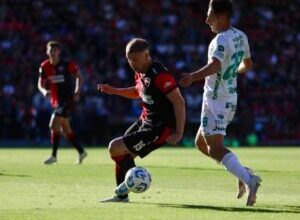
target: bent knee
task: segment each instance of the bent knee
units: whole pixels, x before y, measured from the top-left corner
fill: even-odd
[[[219,161],[221,161],[224,156],[228,151],[224,146],[223,144],[216,144],[212,146],[211,146],[209,150],[209,155],[213,158]]]
[[[125,154],[125,151],[123,146],[122,145],[123,141],[119,139],[115,139],[113,140],[109,143],[108,150],[111,156],[119,156]]]

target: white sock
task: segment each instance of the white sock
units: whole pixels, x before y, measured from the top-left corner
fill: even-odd
[[[243,181],[244,183],[248,185],[249,182],[251,177],[249,172],[245,169],[245,167],[241,165],[237,157],[231,152],[229,153],[227,153],[223,158],[221,162],[222,165],[226,167],[227,170],[239,179]]]

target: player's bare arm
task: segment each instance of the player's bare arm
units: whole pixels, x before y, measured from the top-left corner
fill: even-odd
[[[116,88],[111,86],[107,84],[98,84],[97,86],[98,90],[104,93],[111,95],[116,95],[124,97],[130,99],[139,99],[140,97],[135,87],[121,88]]]
[[[81,73],[79,69],[75,75],[76,81],[74,93],[74,100],[77,101],[79,100],[80,93],[83,83],[83,78]]]
[[[239,66],[239,67],[237,72],[240,73],[245,73],[250,70],[252,69],[253,63],[251,59],[252,58],[247,58],[243,59]]]
[[[43,82],[41,81],[43,81],[41,77],[39,77],[38,80],[38,87],[39,91],[44,95],[42,96],[48,97],[50,95],[50,91],[46,89]]]
[[[181,94],[179,89],[177,88],[175,89],[167,95],[167,97],[173,105],[176,119],[176,129],[175,133],[171,134],[169,138],[167,140],[168,143],[176,145],[178,141],[180,141],[183,135],[185,123],[185,103],[184,99]]]
[[[198,81],[205,78],[205,77],[216,73],[220,71],[221,69],[221,63],[218,59],[214,58],[212,58],[211,62],[210,62],[206,65],[197,71],[189,74],[184,74],[184,75],[180,80],[179,82],[180,86],[185,87],[186,87],[190,86],[193,82]]]

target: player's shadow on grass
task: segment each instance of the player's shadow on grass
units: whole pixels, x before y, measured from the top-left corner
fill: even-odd
[[[14,174],[0,173],[0,178],[1,176],[14,177],[31,177],[28,175],[18,174]]]
[[[209,171],[213,171],[224,172],[224,169],[218,168],[210,168],[194,167],[175,167],[165,166],[161,166],[149,165],[151,166],[146,166],[150,168],[169,169],[177,169],[188,170],[192,170]],[[280,171],[264,170],[256,170],[257,172],[262,173],[278,173],[283,172],[285,171]]]
[[[146,204],[150,204],[157,205],[161,207],[174,208],[188,209],[211,210],[219,211],[236,212],[247,212],[268,213],[300,213],[299,207],[297,206],[273,206],[275,207],[269,206],[269,208],[251,207],[239,208],[241,207],[227,207],[219,206],[201,205],[181,204],[177,204],[157,203],[143,203]]]

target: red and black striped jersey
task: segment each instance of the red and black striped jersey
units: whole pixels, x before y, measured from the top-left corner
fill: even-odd
[[[60,104],[66,102],[72,101],[75,87],[74,80],[73,76],[77,74],[78,68],[76,64],[72,61],[66,61],[62,60],[54,66],[50,63],[49,59],[41,63],[39,70],[39,73],[43,84],[45,84],[46,88],[50,90],[51,99],[50,97],[52,107],[56,107]]]
[[[171,73],[163,65],[158,62],[153,61],[151,65],[146,73],[135,73],[136,88],[140,97],[142,98],[142,103],[143,109],[142,113],[140,117],[143,122],[150,124],[154,126],[162,124],[168,124],[174,126],[176,123],[174,110],[173,105],[169,100],[167,96],[170,92],[177,88],[177,84],[175,79]]]

